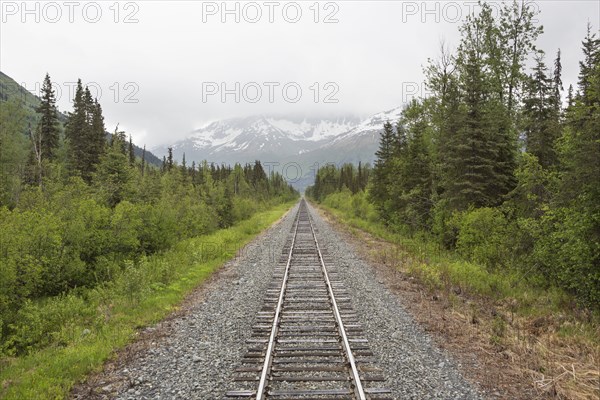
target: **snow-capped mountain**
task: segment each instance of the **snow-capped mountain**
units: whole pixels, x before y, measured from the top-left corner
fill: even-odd
[[[184,140],[171,144],[175,159],[180,161],[184,152],[188,163],[192,161],[200,162],[204,160],[220,164],[249,163],[259,160],[280,166],[279,171],[300,189],[311,183],[317,167],[326,163],[363,162],[372,162],[378,145],[380,131],[386,121],[396,122],[400,116],[401,108],[396,108],[362,120],[354,116],[331,118],[305,118],[270,116],[264,115],[240,118],[233,118],[214,122],[193,132]],[[168,145],[154,149],[155,154],[166,154]]]
[[[364,120],[351,129],[335,137],[329,145],[333,146],[337,143],[366,136],[371,137],[375,134],[377,142],[379,139],[379,134],[385,122],[389,121],[395,124],[400,119],[402,108],[396,108],[375,114]]]

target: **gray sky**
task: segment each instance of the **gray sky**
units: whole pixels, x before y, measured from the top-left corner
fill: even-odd
[[[58,86],[60,110],[70,110],[70,84],[80,78],[98,95],[104,110],[107,129],[112,131],[117,123],[141,145],[145,143],[150,147],[182,138],[192,130],[217,119],[256,114],[288,114],[312,116],[352,114],[367,115],[398,106],[415,94],[424,94],[422,67],[429,57],[437,57],[442,39],[453,48],[458,42],[459,19],[477,7],[475,1],[322,1],[315,6],[313,1],[272,1],[242,2],[170,1],[26,2],[26,10],[20,1],[1,0],[0,70],[34,91],[47,71]],[[562,50],[565,88],[576,81],[581,54],[580,47],[589,20],[597,31],[600,24],[600,1],[545,0],[532,3],[542,12],[538,17],[545,30],[537,45],[547,52],[547,64],[551,65],[557,48]]]

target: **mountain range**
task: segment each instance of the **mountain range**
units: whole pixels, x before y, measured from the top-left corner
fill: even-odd
[[[170,146],[173,150],[173,157],[180,161],[185,153],[186,163],[207,161],[219,164],[252,163],[258,159],[267,168],[280,172],[298,189],[303,190],[307,185],[312,184],[317,168],[328,163],[373,163],[383,124],[387,121],[395,122],[399,119],[402,108],[398,107],[363,119],[352,115],[332,118],[288,117],[264,115],[227,119],[214,122],[194,131],[183,140],[154,148],[152,151],[159,156],[167,153]]]

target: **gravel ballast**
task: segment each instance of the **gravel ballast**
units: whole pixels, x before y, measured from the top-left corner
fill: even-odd
[[[365,330],[365,335],[376,358],[387,379],[385,386],[392,390],[394,399],[482,399],[481,395],[462,377],[456,364],[449,355],[436,347],[432,340],[403,308],[399,298],[388,289],[383,282],[378,281],[374,269],[356,255],[352,246],[345,242],[331,226],[321,218],[317,210],[309,205],[319,243],[338,262],[338,273],[352,299],[352,304]]]
[[[97,391],[99,398],[136,399],[222,399],[226,391],[235,388],[233,373],[247,349],[246,339],[250,336],[252,323],[262,303],[265,290],[271,281],[273,269],[290,234],[297,209],[297,204],[283,219],[247,246],[212,279],[201,289],[202,294],[183,311],[168,321],[168,332],[112,369],[109,377],[101,377],[106,386]],[[321,218],[316,210],[309,205],[320,243],[339,263],[338,271],[351,297],[353,306],[365,330],[365,336],[387,380],[384,386],[392,390],[394,399],[479,399],[483,397],[462,377],[456,364],[449,355],[437,348],[430,337],[419,327],[403,308],[398,297],[377,280],[374,270],[356,255],[350,245],[344,242],[331,226]],[[164,323],[148,330],[165,330]]]

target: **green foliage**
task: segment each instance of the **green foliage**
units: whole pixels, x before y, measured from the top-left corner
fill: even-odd
[[[59,140],[60,130],[58,118],[58,111],[56,107],[56,97],[50,80],[50,76],[46,74],[41,91],[41,102],[36,111],[40,115],[40,119],[38,123],[40,136],[39,139],[40,148],[38,150],[42,159],[47,159],[51,160],[55,157],[55,153],[59,145]]]
[[[338,168],[338,167],[332,164],[328,164],[320,168],[317,172],[315,179],[315,184],[306,189],[307,196],[319,200],[323,200],[329,195],[344,190],[348,190],[352,193],[356,193],[365,191],[370,176],[372,176],[373,172],[369,164],[364,165],[360,162],[357,167],[352,164],[345,164]]]
[[[385,202],[387,214],[394,226],[407,229],[411,232],[427,229],[430,224],[430,210],[432,206],[432,161],[430,137],[430,130],[427,112],[425,104],[415,100],[406,107],[399,122],[398,136],[403,136],[401,141],[402,145],[391,160],[392,168],[391,174],[394,178],[389,184],[390,198]]]
[[[121,264],[113,261],[103,260],[108,265],[117,264],[119,274],[113,279],[91,289],[77,290],[70,293],[41,299],[27,300],[23,302],[2,339],[0,349],[3,355],[0,379],[4,384],[0,390],[0,396],[4,399],[29,399],[62,398],[67,396],[73,384],[101,366],[117,350],[135,338],[135,329],[155,323],[174,310],[184,297],[228,259],[232,257],[235,251],[283,215],[292,204],[286,202],[266,211],[259,211],[246,220],[236,222],[234,227],[181,241],[162,253],[141,257],[136,261],[129,260]],[[121,213],[124,217],[132,205],[123,203],[116,208],[123,207]],[[2,318],[9,315],[2,310]]]
[[[585,210],[577,210],[570,208],[558,208],[549,211],[539,220],[535,236],[535,244],[532,259],[539,264],[543,273],[553,282],[575,294],[588,305],[593,306],[600,304],[600,270],[598,262],[600,258],[600,243],[592,239],[599,224],[598,215],[591,219]]]
[[[457,251],[467,259],[473,262],[484,265],[492,269],[496,269],[507,266],[511,262],[512,248],[509,241],[511,237],[509,223],[501,211],[494,208],[481,208],[462,213],[459,222],[459,232],[456,245]]]
[[[111,295],[132,296],[131,301],[136,303],[151,286],[166,284],[176,277],[172,265],[148,263],[148,258],[156,254],[168,252],[185,240],[210,234],[249,219],[262,210],[297,198],[298,194],[278,173],[267,176],[259,160],[251,165],[219,166],[205,162],[198,166],[179,165],[171,157],[163,170],[159,171],[134,158],[132,141],[127,142],[125,133],[115,130],[107,147],[101,106],[79,80],[72,112],[68,118],[64,140],[58,140],[56,112],[49,76],[45,80],[43,97],[39,107],[40,122],[34,135],[29,129],[25,104],[15,100],[0,103],[0,159],[3,163],[0,179],[0,273],[0,355],[20,356],[58,342],[67,320],[59,316],[61,303],[75,314],[84,309],[69,303],[74,296],[102,291],[107,285],[116,289]],[[26,174],[27,153],[32,155],[28,162],[35,167],[36,175]],[[26,143],[26,132],[32,140],[30,152]],[[150,264],[157,267],[156,271],[148,269]]]
[[[468,263],[484,267],[501,281],[515,274],[521,280],[545,290],[573,294],[580,305],[597,309],[600,303],[600,132],[600,41],[590,28],[584,41],[577,93],[569,89],[567,109],[562,108],[561,55],[558,51],[553,71],[549,71],[534,43],[543,29],[535,24],[535,11],[529,4],[516,2],[502,4],[496,17],[490,5],[482,2],[480,12],[469,16],[460,29],[461,40],[455,55],[443,48],[440,60],[430,61],[425,71],[431,96],[408,104],[395,128],[389,120],[384,123],[374,168],[368,180],[368,206],[364,204],[365,190],[345,183],[343,170],[329,165],[318,170],[314,185],[306,190],[308,196],[351,217],[360,226],[369,226],[364,220],[385,225],[389,232],[415,238],[429,238],[449,250],[454,250],[465,262],[453,272],[460,275]],[[525,66],[532,55],[536,58],[533,73],[527,76]],[[436,275],[423,271],[424,279],[435,285]],[[487,275],[473,274],[478,277],[493,285]],[[369,208],[377,211],[377,218],[373,218]]]
[[[135,188],[133,184],[134,171],[125,152],[125,147],[124,134],[120,132],[116,132],[113,136],[111,145],[107,152],[101,156],[97,166],[96,171],[93,175],[94,183],[99,192],[98,194],[105,203],[112,207],[116,206],[120,202],[125,199],[131,199],[135,197]]]
[[[25,135],[28,127],[27,114],[24,104],[15,99],[5,102],[0,102],[0,205],[5,205],[10,207],[14,207],[21,191],[27,157],[26,156],[28,148],[26,144]]]
[[[537,157],[541,166],[547,169],[554,166],[558,163],[555,142],[560,135],[560,113],[561,107],[560,90],[548,75],[547,68],[544,62],[543,53],[537,56],[534,73],[526,83],[526,95],[524,99],[523,115],[524,119],[523,127],[525,132],[527,152]]]
[[[73,112],[69,114],[66,125],[65,135],[70,147],[70,165],[73,169],[73,174],[78,174],[88,182],[90,182],[106,146],[104,120],[102,113],[102,109],[99,103],[93,99],[87,86],[84,90],[80,78],[77,83],[77,87],[73,103]]]
[[[381,132],[379,148],[375,154],[377,158],[372,174],[369,192],[370,199],[379,211],[379,212],[384,213],[386,209],[386,204],[391,197],[390,189],[390,184],[392,180],[392,170],[394,157],[404,150],[404,141],[405,136],[401,125],[394,129],[390,121],[386,121]]]

